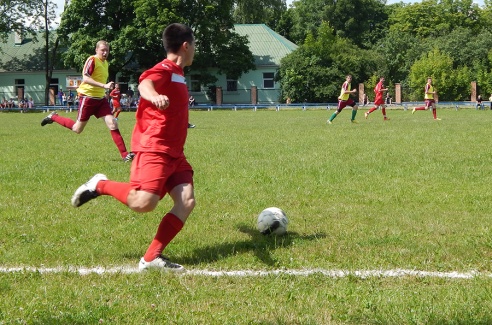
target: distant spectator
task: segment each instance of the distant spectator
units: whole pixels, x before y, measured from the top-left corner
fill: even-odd
[[[368,104],[369,103],[368,101],[368,97],[366,93],[364,93],[363,96],[363,105],[361,106],[364,106]]]
[[[29,98],[28,102],[27,105],[28,103],[28,108],[30,109],[34,108],[34,103],[32,98]]]
[[[392,103],[392,98],[390,94],[388,92],[386,98],[386,103],[387,105],[391,105]]]
[[[127,92],[127,96],[128,95],[130,99],[133,99],[134,95],[134,91],[130,88],[132,87],[129,87]]]
[[[289,97],[287,97],[286,102],[287,105],[290,105],[291,103],[291,98]]]
[[[74,104],[74,98],[72,93],[70,91],[70,93],[67,99],[67,108],[70,109]]]
[[[60,88],[57,95],[58,96],[59,104],[59,105],[63,105],[63,94],[64,96],[63,90],[64,89]]]
[[[0,103],[0,108],[5,109],[6,109],[8,105],[7,102],[6,98],[4,96],[3,99]]]
[[[189,99],[189,107],[194,107],[195,105],[195,98],[192,96],[190,96]]]
[[[18,102],[18,106],[21,111],[25,111],[23,110],[25,109],[27,105],[25,104],[27,104],[25,99],[24,98],[20,98]]]
[[[14,102],[13,99],[10,98],[7,102],[8,109],[9,108],[14,108],[15,104],[14,106]]]
[[[124,94],[123,94],[120,100],[120,104],[123,111],[129,111],[129,106],[130,104],[128,95]]]
[[[484,110],[484,105],[482,103],[482,99],[481,95],[478,95],[477,98],[476,105],[476,109]]]

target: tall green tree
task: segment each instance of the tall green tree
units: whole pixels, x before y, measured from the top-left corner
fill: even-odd
[[[397,31],[404,32],[408,32],[415,36],[423,38],[432,37],[436,37],[444,35],[459,27],[463,27],[470,30],[474,33],[480,32],[481,24],[479,19],[479,15],[480,8],[470,0],[423,0],[425,1],[399,7],[390,18],[391,29]]]
[[[57,50],[57,43],[53,41],[55,13],[56,4],[49,0],[7,0],[0,3],[0,39],[5,42],[10,32],[15,32],[19,34],[24,38],[31,35],[31,41],[38,42],[38,36],[42,35],[44,42],[44,47],[42,55],[39,53],[33,53],[34,55],[21,58],[14,58],[5,64],[8,70],[17,69],[20,71],[24,71],[32,69],[45,71],[45,104],[48,104],[49,90],[53,68],[55,63]]]
[[[439,100],[444,101],[469,100],[469,93],[471,77],[469,68],[463,67],[453,68],[453,60],[446,54],[442,53],[436,48],[429,52],[427,55],[423,56],[412,65],[409,77],[410,85],[412,89],[411,96],[411,100],[422,100],[424,95],[423,91],[426,80],[429,76],[433,78],[433,83],[437,91]]]
[[[247,45],[247,39],[233,32],[233,20],[232,16],[233,0],[203,0],[198,2],[193,0],[72,0],[62,18],[61,29],[69,50],[64,55],[65,61],[80,70],[88,54],[93,54],[96,41],[103,38],[111,43],[110,68],[110,77],[113,81],[117,73],[137,78],[141,71],[152,66],[165,57],[161,39],[164,28],[171,23],[177,22],[189,25],[194,31],[196,39],[196,51],[194,63],[190,70],[201,76],[200,82],[206,85],[215,82],[215,77],[209,72],[212,67],[228,75],[237,77],[254,67],[254,59]],[[225,62],[226,57],[231,60]]]
[[[323,21],[329,22],[335,35],[351,40],[354,44],[362,48],[369,48],[371,44],[383,36],[386,29],[387,13],[383,2],[376,0],[339,0],[335,1],[325,0],[302,0],[296,2],[293,12],[293,19],[294,23],[292,28],[291,35],[293,41],[299,44],[303,42],[308,33],[315,35],[318,28]]]
[[[43,15],[43,1],[35,0],[4,0],[0,2],[0,40],[5,42],[10,32],[15,31],[23,35],[29,33],[35,36],[37,18]],[[30,17],[27,22],[26,17]],[[34,24],[30,23],[34,21]]]
[[[376,72],[378,59],[374,52],[360,49],[349,40],[334,35],[333,30],[327,23],[322,23],[318,29],[316,35],[309,34],[303,45],[282,60],[277,78],[280,82],[282,101],[289,97],[296,102],[308,101],[313,102],[336,102],[342,84],[347,74],[352,74],[354,85],[364,81]]]
[[[285,0],[235,0],[234,15],[233,15],[235,23],[248,24],[254,24],[263,23],[275,30],[276,30],[282,15],[287,9],[286,2]]]

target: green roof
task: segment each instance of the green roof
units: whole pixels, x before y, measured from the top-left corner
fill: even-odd
[[[44,43],[44,35],[39,32],[37,36],[38,40],[34,41],[30,35],[21,39],[16,39],[14,32],[11,32],[8,37],[5,43],[0,41],[0,72],[5,71],[24,71],[43,70],[44,66],[44,55],[43,51]]]
[[[233,27],[239,35],[248,37],[249,43],[249,47],[255,59],[256,66],[279,66],[281,59],[296,49],[297,45],[280,35],[264,24],[237,24]],[[44,42],[43,35],[40,31],[37,36],[38,42],[34,41],[31,36],[24,38],[20,44],[16,44],[15,33],[11,32],[6,43],[0,42],[0,72],[11,71],[39,71],[44,70],[44,55],[43,50]]]
[[[298,46],[284,37],[280,35],[264,24],[234,24],[235,30],[239,35],[248,37],[250,49],[254,56],[256,66],[279,66],[281,59],[293,51],[297,49]]]

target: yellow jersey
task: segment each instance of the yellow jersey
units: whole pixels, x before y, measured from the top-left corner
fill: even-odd
[[[348,99],[350,95],[349,93],[345,93],[345,91],[350,91],[351,89],[351,84],[346,81],[347,82],[344,82],[341,89],[340,96],[338,98],[339,100],[343,100],[344,101],[348,100]]]
[[[427,93],[430,92],[434,92],[434,89],[432,85],[430,84],[426,84],[425,90],[425,94],[424,99],[428,100],[429,98],[430,100],[434,99],[434,94],[432,93]]]
[[[88,58],[84,66],[82,73],[84,75],[88,75],[96,81],[101,83],[106,84],[108,79],[109,74],[108,70],[109,68],[109,64],[107,60],[102,61],[94,55]],[[80,86],[77,88],[77,92],[86,96],[96,98],[105,98],[105,89],[100,87],[95,86],[82,82]]]

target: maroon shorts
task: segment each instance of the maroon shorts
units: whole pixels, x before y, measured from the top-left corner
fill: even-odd
[[[345,101],[341,100],[338,101],[338,106],[337,111],[339,112],[345,108],[345,107],[349,106],[354,107],[356,104],[354,100],[350,98]]]
[[[425,106],[428,107],[432,106],[435,102],[435,100],[433,99],[426,99],[425,102]]]
[[[184,155],[178,158],[174,158],[164,153],[142,152],[137,152],[133,160],[131,170],[130,181],[131,187],[158,195],[161,199],[175,187],[181,184],[193,184],[193,171],[192,167],[187,161]]]
[[[112,115],[112,111],[108,101],[106,98],[98,99],[89,97],[79,94],[79,104],[78,115],[77,120],[83,122],[88,121],[92,115],[96,117],[96,118],[100,118],[108,115]]]

